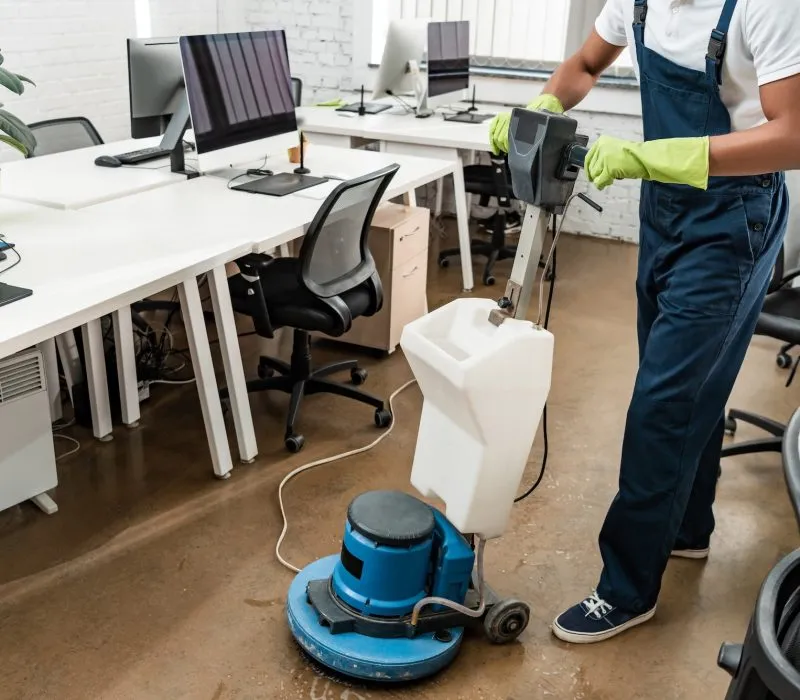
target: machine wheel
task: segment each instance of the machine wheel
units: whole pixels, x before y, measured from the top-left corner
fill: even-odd
[[[785,352],[781,352],[776,357],[776,362],[777,366],[781,369],[790,369],[792,365],[792,359],[790,355]]]
[[[735,435],[738,426],[735,418],[728,416],[725,420],[725,433],[730,436]]]
[[[270,378],[274,376],[275,372],[272,368],[264,364],[259,364],[257,371],[258,378],[264,380]]]
[[[494,644],[506,644],[516,640],[528,625],[530,618],[530,608],[526,603],[512,599],[498,602],[491,608],[484,619],[484,627],[486,635],[490,642]]]
[[[304,445],[304,437],[301,435],[291,435],[285,439],[285,446],[288,451],[293,454],[297,454],[303,449]]]
[[[374,419],[376,427],[383,429],[385,429],[391,426],[393,419],[391,412],[385,409],[377,409],[375,413]]]
[[[441,269],[445,269],[449,267],[450,266],[450,262],[448,258],[443,258],[439,259],[438,264]]]
[[[364,384],[368,378],[368,374],[366,370],[360,368],[351,370],[351,383],[355,386],[359,386]]]
[[[493,286],[496,284],[496,280],[494,276],[490,275],[485,275],[483,278],[483,282],[485,286]]]

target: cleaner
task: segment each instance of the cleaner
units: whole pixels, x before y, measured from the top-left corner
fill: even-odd
[[[500,644],[516,640],[530,622],[530,608],[525,602],[498,596],[484,581],[485,543],[504,534],[547,399],[551,380],[554,338],[542,325],[543,281],[539,295],[539,319],[535,324],[525,320],[550,217],[566,212],[589,139],[576,134],[577,122],[564,115],[516,109],[511,118],[509,162],[515,196],[528,204],[513,270],[504,297],[498,302],[482,299],[459,299],[406,326],[400,343],[425,398],[410,483],[425,497],[437,497],[446,503],[445,514],[407,493],[378,490],[360,495],[349,505],[341,552],[310,564],[296,575],[287,595],[287,619],[293,636],[306,653],[325,667],[354,678],[391,682],[409,681],[433,675],[456,657],[467,627],[481,624],[489,641]],[[551,260],[561,230],[558,226],[550,254]],[[495,167],[505,168],[504,160],[493,160]]]

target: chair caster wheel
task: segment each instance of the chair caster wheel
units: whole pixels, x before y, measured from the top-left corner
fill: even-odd
[[[304,445],[304,437],[301,435],[293,435],[285,438],[285,446],[288,451],[293,454],[297,454],[303,449]]]
[[[483,282],[485,286],[493,286],[497,283],[495,277],[488,275],[483,277]]]
[[[392,423],[393,419],[391,412],[385,409],[377,409],[375,413],[374,419],[376,427],[383,429],[390,427]]]
[[[225,417],[229,414],[231,410],[230,399],[226,398],[220,400],[223,417]]]
[[[438,264],[441,269],[445,269],[449,267],[450,263],[449,259],[445,258],[438,260]]]
[[[725,420],[725,433],[729,436],[735,435],[738,426],[735,418],[728,416]]]
[[[351,370],[351,382],[354,386],[358,386],[363,385],[366,381],[368,377],[368,371],[359,368]]]
[[[258,367],[257,372],[258,378],[264,380],[273,377],[275,373],[274,369],[264,364],[259,364]]]
[[[787,353],[783,352],[778,354],[776,358],[776,362],[777,366],[781,369],[790,369],[792,365],[792,360],[791,356]]]
[[[484,618],[484,630],[489,641],[494,644],[507,644],[516,640],[526,628],[530,619],[530,607],[525,603],[514,599],[497,602],[489,611]]]

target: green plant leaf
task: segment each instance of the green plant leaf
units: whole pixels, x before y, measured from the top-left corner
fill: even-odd
[[[0,131],[1,131],[17,141],[23,144],[28,151],[32,153],[35,149],[36,145],[36,140],[33,134],[24,122],[14,115],[4,109],[0,109]]]
[[[2,67],[0,67],[0,84],[16,94],[21,95],[24,91],[24,85],[20,79],[14,74]]]
[[[15,139],[11,137],[4,134],[0,133],[0,142],[5,143],[10,146],[14,148],[23,154],[23,155],[28,156],[29,152],[24,145]]]
[[[15,74],[18,79],[23,83],[27,83],[33,86],[36,86],[35,82],[25,76],[21,74]]]

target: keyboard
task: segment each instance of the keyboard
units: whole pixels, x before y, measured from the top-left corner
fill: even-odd
[[[115,156],[123,165],[135,165],[141,163],[170,156],[171,151],[163,149],[159,146],[152,146],[154,147],[145,148],[121,154]],[[184,142],[184,151],[192,150],[190,145]]]
[[[472,124],[481,124],[488,120],[493,118],[493,115],[484,114],[480,114],[472,112],[464,112],[445,117],[445,121]]]

